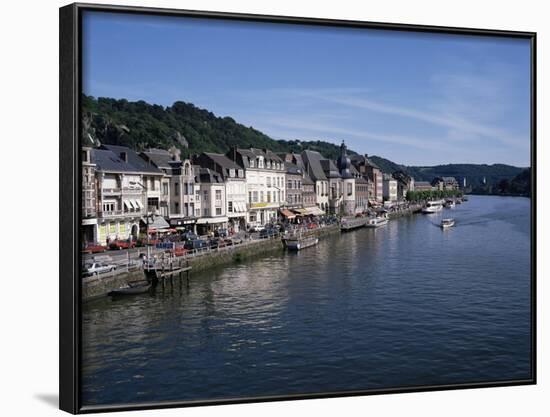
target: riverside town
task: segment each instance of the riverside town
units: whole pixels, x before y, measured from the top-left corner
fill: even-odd
[[[391,218],[419,212],[427,213],[462,203],[466,178],[438,177],[431,182],[417,182],[401,170],[387,175],[365,155],[348,155],[346,145],[342,142],[337,160],[327,159],[317,151],[305,150],[300,153],[275,153],[267,149],[233,147],[226,153],[202,153],[184,159],[175,147],[169,150],[155,149],[139,152],[119,145],[100,145],[96,147],[84,147],[82,151],[82,239],[84,258],[84,299],[103,295],[148,290],[151,285],[169,276],[188,271],[193,267],[203,269],[216,264],[221,251],[232,255],[221,259],[222,263],[256,255],[266,250],[283,246],[290,250],[299,250],[316,244],[324,233],[345,231],[361,227],[381,227]],[[205,257],[202,263],[195,262],[199,257]],[[108,251],[114,255],[101,255]]]

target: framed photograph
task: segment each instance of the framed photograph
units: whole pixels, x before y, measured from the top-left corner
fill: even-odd
[[[60,409],[76,413],[530,384],[536,383],[536,292],[535,33],[98,5],[74,4],[60,8]]]

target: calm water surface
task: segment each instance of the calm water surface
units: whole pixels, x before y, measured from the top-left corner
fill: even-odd
[[[416,215],[391,222],[378,230],[362,229],[329,238],[297,254],[278,253],[258,260],[191,275],[190,285],[158,288],[155,294],[113,301],[106,299],[83,306],[83,402],[88,405],[173,400],[190,400],[306,393],[530,378],[530,199],[471,196],[469,202],[435,215]],[[456,227],[444,232],[436,226],[443,216],[456,218]]]

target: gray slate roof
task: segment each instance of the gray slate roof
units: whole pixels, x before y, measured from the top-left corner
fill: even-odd
[[[302,151],[302,157],[306,170],[310,176],[312,180],[317,181],[326,181],[327,179],[325,174],[321,165],[322,156],[319,152],[308,150]]]
[[[134,151],[128,147],[113,145],[102,145],[100,149],[108,150],[115,154],[116,158],[123,160],[121,154],[125,153],[127,156],[127,164],[133,167],[133,171],[154,174],[162,174],[162,171],[155,167],[149,164]]]

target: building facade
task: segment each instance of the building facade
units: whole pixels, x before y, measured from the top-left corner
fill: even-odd
[[[355,214],[356,208],[356,180],[351,171],[352,166],[351,161],[347,154],[347,149],[345,144],[343,141],[340,147],[340,155],[337,161],[337,165],[341,178],[342,200],[340,211],[340,213],[347,216]]]
[[[322,155],[318,152],[309,150],[306,150],[301,153],[300,158],[303,164],[305,173],[309,176],[314,183],[314,185],[316,196],[316,204],[319,209],[324,212],[328,212],[329,208],[329,181],[324,172],[321,162],[323,159]]]
[[[203,168],[207,168],[220,174],[225,184],[225,194],[226,214],[228,218],[228,226],[231,232],[237,232],[241,230],[246,230],[247,217],[248,211],[247,207],[248,203],[247,198],[247,187],[245,175],[245,170],[227,157],[226,155],[213,153],[203,153],[193,158],[194,162]]]
[[[383,200],[390,202],[397,202],[398,198],[398,188],[397,181],[392,176],[388,174],[383,174]]]
[[[96,164],[92,162],[92,149],[88,147],[82,147],[82,202],[81,235],[83,244],[93,243],[97,243],[97,197]]]
[[[195,189],[196,199],[201,199],[201,212],[196,224],[198,234],[203,235],[211,233],[218,229],[227,228],[228,220],[226,209],[226,196],[225,185],[222,175],[208,168],[202,168],[198,165],[194,165],[195,179],[195,183],[199,184],[199,189]]]
[[[268,150],[262,150],[254,148],[246,149],[233,148],[227,153],[227,157],[245,170],[246,186],[248,194],[248,219],[247,223],[252,226],[263,226],[271,222],[277,221],[279,209],[284,206],[285,198],[285,167],[282,159],[274,153]]]

